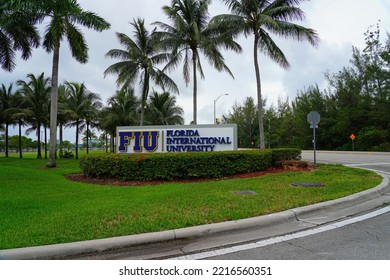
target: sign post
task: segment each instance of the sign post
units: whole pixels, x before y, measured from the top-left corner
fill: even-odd
[[[316,130],[314,129],[318,128],[318,124],[320,121],[320,116],[318,112],[314,111],[311,111],[307,116],[307,120],[310,125],[310,128],[313,128],[313,141],[314,159],[314,164],[316,164]]]
[[[356,137],[353,133],[350,135],[350,139],[352,140],[352,151],[354,151],[354,141]]]

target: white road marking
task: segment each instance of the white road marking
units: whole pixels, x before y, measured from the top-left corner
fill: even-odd
[[[357,166],[363,166],[378,165],[390,165],[390,163],[388,162],[384,162],[380,163],[357,163],[345,164],[345,166],[350,166],[348,167]]]
[[[386,213],[390,212],[390,205],[367,214],[346,220],[323,226],[318,227],[311,229],[299,232],[276,237],[271,238],[252,243],[241,245],[210,251],[198,253],[172,258],[172,260],[195,260],[202,259],[224,255],[263,247],[300,238],[309,236],[328,231],[336,229],[355,223],[359,222],[379,216]]]

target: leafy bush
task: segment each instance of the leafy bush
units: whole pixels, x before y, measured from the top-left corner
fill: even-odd
[[[300,149],[292,148],[280,148],[276,149],[273,149],[272,152],[272,164],[278,166],[282,165],[281,164],[281,162],[291,160],[300,160],[301,158],[301,151]]]
[[[364,128],[360,130],[356,138],[355,143],[355,149],[357,150],[364,151],[368,151],[374,149],[373,147],[377,146],[378,148],[381,144],[385,143],[389,133],[387,130],[382,130],[375,127],[364,127]]]
[[[372,147],[371,151],[382,152],[390,152],[390,143],[388,142],[384,143],[383,143],[377,146]]]
[[[99,155],[88,155],[81,158],[80,162],[80,166],[84,174],[89,177],[108,178],[117,178],[123,180],[169,180],[199,178],[218,178],[234,174],[252,172],[264,170],[274,165],[275,161],[281,161],[295,159],[300,156],[300,150],[294,149],[279,149],[275,150],[254,150],[204,153],[172,153],[119,155],[117,154]]]

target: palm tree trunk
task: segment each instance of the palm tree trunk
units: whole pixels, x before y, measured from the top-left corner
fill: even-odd
[[[56,158],[57,124],[57,120],[58,86],[58,79],[59,57],[60,43],[58,42],[54,44],[53,59],[52,71],[51,94],[50,120],[50,147],[49,160],[47,164],[48,167],[56,167]]]
[[[45,153],[44,159],[47,159],[47,128],[45,124],[44,127],[44,147],[45,151],[44,155]]]
[[[77,120],[76,123],[76,149],[75,147],[76,154],[75,159],[78,159],[78,153],[79,139],[78,141],[79,135],[79,120]]]
[[[41,137],[40,133],[41,135],[40,130],[41,124],[39,121],[37,124],[37,134],[38,144],[37,159],[42,159],[41,148]]]
[[[22,158],[23,158],[22,147],[22,133],[21,129],[22,125],[22,120],[20,117],[18,121],[19,131],[18,129],[19,135],[18,143],[19,147],[19,157]]]
[[[8,123],[4,124],[6,125],[5,132],[5,157],[7,157],[8,159],[9,155],[9,142]]]
[[[59,136],[60,140],[59,153],[61,157],[63,154],[63,126],[61,123],[59,126]]]
[[[259,34],[255,33],[254,48],[254,64],[256,76],[257,88],[258,108],[259,129],[260,137],[260,149],[265,149],[264,133],[263,112],[263,103],[261,87],[261,80],[259,67],[258,58],[258,50],[259,38]]]
[[[197,74],[196,76],[197,59],[196,50],[192,50],[193,54],[192,63],[193,61],[193,120],[192,124],[195,125],[197,124]]]
[[[143,126],[144,124],[145,109],[148,95],[149,89],[149,75],[147,69],[144,69],[144,84],[142,96],[141,101],[141,113],[140,122],[140,126]]]
[[[89,154],[89,122],[87,122],[86,125],[86,140],[87,142],[86,141],[87,149],[87,154]]]
[[[114,153],[115,153],[115,146],[114,148],[115,144],[115,141],[114,136],[115,138],[115,133],[111,133],[111,152]]]
[[[108,132],[105,132],[105,139],[106,153],[108,153]]]

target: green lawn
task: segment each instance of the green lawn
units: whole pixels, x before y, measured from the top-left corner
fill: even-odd
[[[308,172],[291,172],[254,178],[225,180],[186,184],[170,183],[155,186],[127,187],[104,186],[78,183],[66,180],[63,174],[72,173],[79,173],[78,160],[70,159],[58,159],[58,167],[54,169],[45,169],[46,160],[34,160],[35,155],[25,155],[24,159],[0,157],[0,249],[12,248],[86,240],[164,230],[252,217],[327,200],[334,199],[378,185],[382,178],[372,172],[332,165],[322,166],[319,170]],[[312,188],[292,187],[291,183],[298,181],[313,181],[326,183],[326,188]],[[254,190],[258,195],[239,196],[232,192],[238,190]]]

